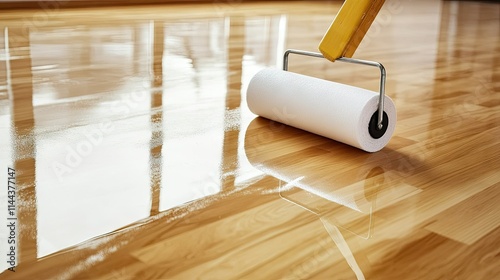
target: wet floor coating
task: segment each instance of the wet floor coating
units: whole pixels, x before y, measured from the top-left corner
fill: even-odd
[[[399,113],[400,125],[387,149],[373,155],[302,131],[256,117],[246,108],[245,89],[253,74],[264,67],[281,65],[281,53],[289,47],[313,50],[340,5],[319,3],[309,5],[251,4],[219,10],[212,5],[182,6],[116,10],[110,9],[60,11],[42,26],[22,20],[34,16],[26,11],[3,22],[0,97],[0,135],[2,170],[12,166],[17,172],[18,263],[16,275],[5,271],[0,277],[85,278],[137,279],[236,278],[283,278],[386,279],[403,275],[407,279],[418,279],[420,264],[436,275],[471,260],[466,253],[446,268],[435,268],[427,261],[454,251],[475,251],[478,247],[463,244],[493,244],[498,236],[497,221],[474,233],[461,229],[451,233],[439,226],[442,212],[451,208],[472,208],[486,190],[497,198],[498,181],[497,108],[498,58],[485,56],[499,46],[498,42],[485,35],[497,33],[498,5],[427,3],[405,3],[399,8],[386,5],[384,13],[391,16],[391,22],[380,19],[377,27],[387,32],[373,31],[357,54],[361,58],[381,60],[389,70],[388,94],[395,100]],[[378,73],[354,67],[338,68],[328,63],[296,58],[292,69],[314,76],[376,89]],[[496,259],[486,261],[492,268],[479,272],[471,266],[466,275],[494,275]],[[404,28],[421,20],[427,23],[409,39]],[[486,42],[468,41],[472,24]],[[414,242],[430,250],[417,255],[408,252]],[[470,24],[453,31],[449,25],[461,17]],[[486,165],[479,169],[475,147],[481,147]],[[461,51],[476,49],[470,61],[449,48]],[[418,11],[414,21],[407,19],[409,11]],[[462,126],[482,137],[467,136]],[[436,244],[444,244],[443,251],[431,251]],[[97,17],[110,14],[109,18],[87,19],[90,15]],[[477,13],[455,13],[469,8]],[[389,269],[390,264],[401,268],[400,272]],[[458,70],[451,65],[462,62]],[[0,218],[7,220],[6,210]]]

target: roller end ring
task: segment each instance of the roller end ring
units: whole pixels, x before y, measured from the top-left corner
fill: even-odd
[[[387,131],[388,125],[389,122],[387,113],[384,110],[383,115],[382,123],[378,126],[378,109],[372,116],[369,123],[368,128],[369,133],[372,138],[377,139],[381,138],[385,133]]]

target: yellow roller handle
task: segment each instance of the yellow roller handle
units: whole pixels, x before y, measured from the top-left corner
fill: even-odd
[[[333,61],[341,57],[352,57],[352,56],[368,30],[385,1],[386,0],[345,0],[338,13],[319,45],[319,50],[327,60]]]

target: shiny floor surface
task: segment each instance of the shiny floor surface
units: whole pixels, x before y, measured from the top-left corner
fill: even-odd
[[[248,81],[261,68],[281,65],[284,49],[294,48],[314,51],[339,8],[339,2],[266,2],[243,4],[238,1],[217,1],[212,4],[87,9],[2,12],[0,19],[0,223],[9,225],[8,168],[16,170],[15,272],[9,271],[10,233],[8,226],[0,226],[0,279],[496,279],[500,271],[500,4],[483,2],[423,1],[387,1],[354,57],[383,62],[388,72],[387,93],[395,102],[398,112],[398,124],[392,139],[384,150],[371,154],[319,136],[257,117],[248,110],[245,98]],[[378,72],[373,68],[293,56],[289,70],[374,90],[378,88]]]

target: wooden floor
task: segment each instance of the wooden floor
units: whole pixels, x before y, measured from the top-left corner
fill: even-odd
[[[31,11],[3,11],[0,21],[0,222],[8,224],[7,167],[15,168],[17,185],[16,272],[7,271],[8,227],[0,226],[0,279],[499,279],[500,260],[500,4],[488,2],[388,0],[354,57],[383,62],[388,72],[387,92],[398,108],[398,124],[392,139],[384,150],[371,154],[306,132],[253,116],[246,105],[246,86],[253,75],[263,67],[280,65],[282,52],[289,47],[314,51],[340,6],[339,2],[268,2],[243,4],[238,1],[215,1],[211,4]],[[292,57],[289,70],[377,91],[378,72],[370,68]]]

